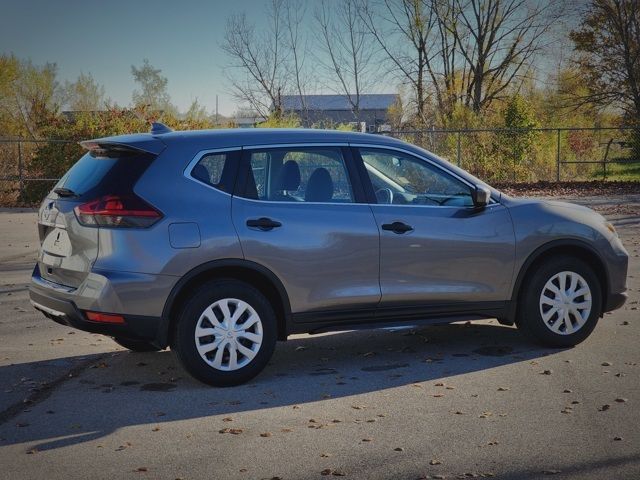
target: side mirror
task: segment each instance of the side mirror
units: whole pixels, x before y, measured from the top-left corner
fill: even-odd
[[[489,202],[491,197],[491,193],[489,189],[485,186],[477,185],[472,191],[472,198],[474,207],[479,208],[484,208]]]

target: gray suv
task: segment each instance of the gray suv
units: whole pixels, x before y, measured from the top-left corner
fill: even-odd
[[[588,208],[565,203],[510,198],[444,160],[416,146],[383,136],[320,130],[231,130],[174,132],[157,123],[150,133],[111,137],[81,142],[87,153],[66,173],[40,206],[38,225],[41,247],[29,294],[34,307],[56,322],[113,337],[117,343],[134,351],[155,351],[171,346],[184,366],[195,378],[218,387],[243,383],[258,374],[269,361],[277,341],[291,334],[494,318],[507,325],[516,324],[527,336],[542,344],[565,347],[584,341],[604,313],[624,305],[628,256],[612,225]]]

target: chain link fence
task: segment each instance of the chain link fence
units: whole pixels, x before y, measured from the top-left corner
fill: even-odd
[[[395,137],[420,146],[444,158],[490,183],[526,183],[540,181],[615,180],[640,180],[640,128],[537,128],[533,129],[418,130],[385,132],[384,135]],[[52,140],[0,139],[0,206],[36,205],[71,165],[82,155],[82,148],[74,141]]]
[[[435,130],[393,131],[385,134],[420,146],[444,158],[488,182],[526,183],[540,181],[615,180],[640,180],[640,128],[554,128],[516,129]]]

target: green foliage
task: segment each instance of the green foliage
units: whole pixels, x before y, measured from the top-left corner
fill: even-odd
[[[281,115],[273,114],[266,120],[257,125],[258,128],[299,128],[301,125],[300,119],[294,114],[288,115]]]
[[[39,126],[49,118],[50,114],[57,112],[59,87],[56,78],[57,68],[55,64],[48,63],[42,66],[35,66],[30,61],[17,59],[14,55],[0,55],[0,136],[19,136],[29,138],[39,138]]]
[[[81,73],[75,82],[66,82],[63,88],[64,103],[70,111],[97,111],[103,109],[105,105],[105,91],[104,86],[98,84],[94,79],[91,74],[87,74]]]
[[[176,113],[176,109],[172,104],[167,89],[168,79],[161,74],[161,69],[157,69],[152,66],[148,59],[144,59],[142,66],[138,67],[132,65],[131,70],[134,80],[138,85],[139,89],[134,90],[132,97],[133,103],[136,108],[143,108],[150,112],[164,112],[172,115]]]
[[[533,110],[529,102],[517,93],[509,101],[505,107],[503,114],[504,121],[503,126],[506,130],[500,134],[494,146],[497,153],[501,153],[501,158],[505,161],[511,163],[512,175],[517,178],[519,170],[527,169],[529,166],[525,164],[526,160],[530,159],[533,155],[538,132],[530,130],[539,126],[535,119]]]

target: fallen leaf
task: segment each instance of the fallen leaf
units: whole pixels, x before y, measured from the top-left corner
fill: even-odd
[[[433,466],[436,465],[440,465],[441,463],[442,462],[436,459],[431,459],[433,460],[430,460],[429,464]]]
[[[620,403],[626,403],[628,400],[625,398],[617,398],[616,397],[615,402]]]
[[[604,405],[603,405],[597,410],[602,411],[606,411],[610,409],[610,405],[606,404]]]
[[[263,432],[265,433],[260,433],[260,437],[267,438],[272,436],[273,435],[269,432]]]
[[[237,428],[226,428],[219,430],[219,433],[224,434],[228,433],[230,434],[237,435],[243,433],[243,429]]]

